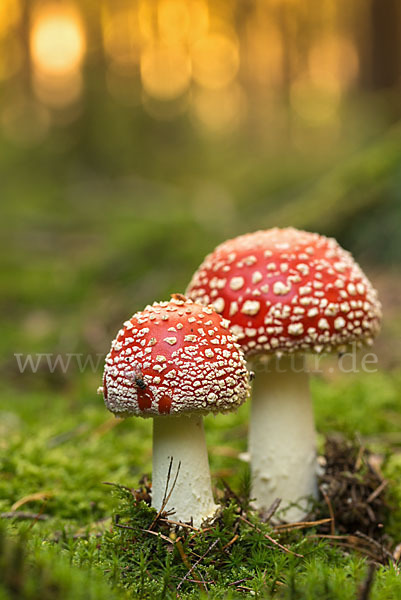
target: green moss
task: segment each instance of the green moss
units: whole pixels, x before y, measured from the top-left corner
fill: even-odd
[[[28,539],[27,553],[29,565],[47,564],[46,570],[61,587],[60,597],[69,598],[79,581],[92,577],[102,589],[103,580],[107,593],[140,598],[175,598],[175,588],[189,570],[177,546],[144,531],[154,518],[154,511],[145,505],[134,505],[131,494],[103,485],[105,481],[137,487],[141,475],[151,469],[151,421],[139,419],[115,420],[107,414],[100,398],[94,394],[96,377],[85,374],[76,378],[70,388],[52,392],[45,388],[29,391],[15,387],[2,392],[0,434],[0,512],[10,511],[14,503],[25,498],[26,502],[18,510],[40,513],[48,519],[9,522],[14,532],[24,531]],[[258,532],[243,522],[234,534],[237,506],[232,502],[225,509],[218,523],[211,531],[198,536],[195,543],[182,540],[182,548],[191,566],[217,540],[216,544],[197,569],[207,583],[209,597],[217,599],[251,597],[268,598],[355,598],[356,589],[365,576],[366,562],[359,556],[310,537],[312,530],[282,535],[281,542],[304,557],[299,558],[284,553],[272,545]],[[398,421],[401,417],[399,398],[399,374],[380,373],[364,376],[360,374],[343,376],[333,381],[314,379],[312,386],[319,432],[342,431],[351,436],[359,429],[363,439],[384,455],[383,472],[389,479],[388,498],[393,508],[385,528],[397,543],[401,538],[401,464],[397,441]],[[249,484],[249,467],[238,459],[238,453],[246,449],[248,407],[244,406],[236,414],[205,419],[214,483],[224,477],[234,490],[246,491]],[[381,600],[401,595],[399,577],[390,564],[377,571],[371,598]],[[199,598],[201,594],[198,584],[185,580],[180,589],[181,598]],[[135,530],[111,526],[111,515],[119,515],[119,524],[126,524]],[[271,527],[253,521],[264,532],[272,534]],[[237,533],[238,537],[226,553],[223,549]]]

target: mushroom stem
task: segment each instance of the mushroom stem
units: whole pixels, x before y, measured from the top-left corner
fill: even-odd
[[[307,512],[308,497],[317,497],[317,468],[313,409],[309,389],[309,378],[306,368],[304,355],[294,355],[267,362],[253,361],[253,369],[256,374],[252,395],[249,440],[249,448],[251,457],[252,485],[251,492],[255,507],[262,510],[269,508],[276,498],[281,498],[281,508],[288,508],[283,516],[288,522],[301,520]]]
[[[213,498],[207,451],[202,417],[197,415],[169,417],[154,417],[153,422],[153,465],[152,488],[152,506],[158,510],[162,507],[163,501],[170,491],[174,483],[179,463],[180,467],[172,493],[163,510],[174,510],[174,516],[178,521],[187,522],[192,518],[195,526],[199,526],[204,520],[213,516],[217,508]],[[169,481],[167,481],[171,458],[173,459]]]

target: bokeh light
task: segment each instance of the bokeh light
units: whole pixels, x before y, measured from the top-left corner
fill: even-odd
[[[334,0],[328,0],[319,12],[310,12],[308,5],[292,0],[259,0],[253,3],[201,0],[101,0],[93,3],[76,0],[0,0],[0,84],[23,86],[25,98],[32,97],[45,107],[52,109],[52,123],[63,122],[60,113],[77,114],[87,101],[84,90],[95,88],[117,104],[148,115],[157,120],[172,120],[186,113],[197,132],[202,127],[209,132],[236,132],[239,127],[252,127],[260,119],[267,126],[260,128],[260,134],[271,147],[291,138],[291,124],[302,127],[331,127],[343,119],[343,106],[350,106],[351,92],[372,84],[375,60],[373,50],[371,0],[364,7],[362,2],[342,13]]]
[[[154,98],[170,100],[181,95],[188,89],[191,78],[191,63],[187,52],[184,46],[179,44],[171,45],[157,43],[159,44],[150,44],[142,51],[140,66],[142,84],[146,93]]]
[[[158,29],[160,34],[161,39],[169,43],[173,43],[179,41],[186,41],[193,42],[201,36],[207,34],[209,23],[209,19],[208,8],[205,2],[201,0],[159,0],[157,14]]]
[[[44,104],[59,108],[66,106],[76,101],[80,96],[83,85],[81,70],[86,45],[83,27],[79,12],[74,5],[61,3],[41,4],[34,14],[30,43],[32,60],[34,69],[33,77],[34,89],[37,96]]]
[[[331,35],[317,42],[311,49],[308,56],[308,61],[309,73],[312,81],[317,84],[323,83],[327,80],[330,86],[333,79],[337,81],[340,87],[346,88],[354,82],[358,74],[358,57],[355,46],[350,40],[338,35],[336,36]]]
[[[232,82],[236,76],[239,66],[239,52],[238,43],[234,34],[230,35],[220,32],[216,32],[208,35],[200,39],[193,45],[191,54],[192,58],[193,72],[193,78],[197,83],[206,88],[214,90],[223,88]]]
[[[77,13],[72,6],[53,4],[43,8],[37,13],[32,30],[31,41],[32,60],[37,68],[47,74],[61,76],[79,68],[82,60],[85,48],[85,42],[80,19]]]

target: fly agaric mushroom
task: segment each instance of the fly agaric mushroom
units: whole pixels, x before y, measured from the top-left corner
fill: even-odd
[[[252,395],[249,442],[252,472],[252,493],[257,508],[267,509],[277,496],[282,498],[284,507],[302,501],[285,512],[288,521],[304,517],[307,504],[305,497],[317,495],[314,420],[304,353],[342,352],[354,341],[358,347],[364,342],[370,345],[379,329],[381,310],[376,291],[349,253],[340,247],[334,239],[290,228],[282,229],[275,228],[241,236],[220,245],[207,257],[194,275],[186,294],[195,301],[205,304],[212,302],[216,310],[231,322],[231,327],[257,374]]]
[[[177,519],[184,522],[193,521],[195,525],[214,515],[216,508],[213,498],[203,424],[203,414],[233,411],[244,402],[249,392],[249,379],[242,351],[229,329],[229,322],[223,319],[213,308],[199,305],[176,293],[171,301],[156,303],[133,315],[118,333],[106,359],[102,389],[106,407],[118,417],[132,416],[153,417],[153,467],[152,506],[158,510],[174,508]],[[164,503],[168,476],[172,458],[180,468],[169,502]]]

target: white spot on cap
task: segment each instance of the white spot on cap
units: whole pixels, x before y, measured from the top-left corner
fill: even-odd
[[[318,328],[323,330],[328,329],[330,328],[327,319],[323,318],[321,318],[318,322]]]
[[[334,303],[329,303],[325,311],[325,314],[329,316],[335,316],[338,312],[339,309],[338,304]]]
[[[219,297],[213,303],[214,309],[215,307],[216,312],[220,313],[223,312],[225,306],[225,302],[223,298]]]
[[[236,301],[232,301],[230,305],[229,316],[232,316],[238,312],[238,304]]]
[[[258,301],[254,301],[249,300],[245,301],[240,311],[244,314],[251,315],[255,315],[259,312],[260,308],[260,302]]]
[[[231,328],[232,333],[240,339],[242,339],[244,336],[244,332],[243,327],[239,326],[241,325],[233,324]]]
[[[252,283],[255,284],[259,283],[262,280],[263,276],[261,272],[259,271],[255,271],[252,276]]]
[[[304,327],[302,323],[293,323],[288,326],[288,332],[289,334],[294,336],[298,336],[302,334],[304,330]]]
[[[335,329],[338,330],[342,329],[346,324],[346,322],[344,318],[340,316],[335,319],[334,324]]]
[[[350,295],[356,295],[357,292],[356,289],[355,285],[353,283],[349,283],[347,286],[347,290]]]
[[[240,276],[236,277],[233,277],[230,282],[229,285],[232,290],[238,290],[242,288],[244,284],[244,278]]]
[[[276,281],[273,286],[273,290],[274,294],[279,295],[285,295],[290,292],[291,286],[287,285],[281,281]]]
[[[175,337],[167,337],[163,339],[165,340],[164,341],[169,344],[172,345],[176,344],[177,340],[177,338]]]
[[[338,261],[340,262],[335,262],[333,266],[334,266],[335,270],[341,273],[344,273],[346,268],[346,266],[344,262]]]
[[[299,303],[303,306],[307,306],[309,305],[313,302],[313,298],[309,296],[305,297],[303,297],[299,299]]]
[[[301,274],[305,276],[309,274],[309,270],[310,270],[308,265],[304,263],[299,263],[296,268],[300,271]]]
[[[205,356],[208,358],[212,358],[214,357],[214,353],[212,349],[206,349],[205,352]]]

